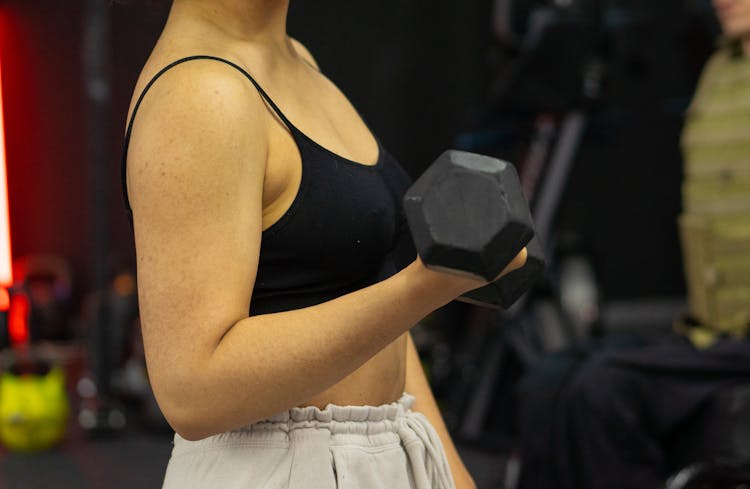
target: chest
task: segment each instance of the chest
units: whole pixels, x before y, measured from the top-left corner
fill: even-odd
[[[300,184],[286,212],[264,232],[261,247],[261,263],[265,271],[275,266],[286,267],[293,265],[313,277],[322,276],[319,271],[329,278],[335,275],[341,280],[350,280],[379,266],[383,258],[393,248],[403,215],[400,200],[410,181],[398,164],[386,153],[382,153],[376,166],[361,165],[336,156],[314,144],[303,140],[298,142],[302,165]]]

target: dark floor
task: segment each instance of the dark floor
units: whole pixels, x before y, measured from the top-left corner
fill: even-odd
[[[118,437],[89,440],[79,431],[72,430],[61,447],[50,451],[34,454],[10,453],[6,451],[0,453],[0,489],[104,489],[159,488],[171,448],[171,440],[168,436],[142,433],[129,433]]]

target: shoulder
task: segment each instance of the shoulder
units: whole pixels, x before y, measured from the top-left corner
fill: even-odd
[[[158,106],[160,114],[165,110],[181,111],[198,109],[200,114],[220,108],[226,116],[259,114],[262,107],[262,100],[257,91],[241,71],[225,62],[217,60],[198,57],[187,57],[168,60],[150,60],[142,72],[135,91],[137,95],[142,96],[142,108],[137,116],[141,118],[141,110],[147,111],[151,108]]]
[[[290,40],[297,54],[301,57],[316,69],[320,72],[320,68],[316,61],[308,49],[299,41],[291,37],[290,36]]]
[[[144,69],[136,89],[140,102],[137,114],[133,123],[132,136],[135,141],[153,140],[161,145],[169,134],[189,143],[191,135],[198,136],[196,142],[212,137],[218,145],[225,142],[234,146],[250,138],[255,146],[263,142],[267,121],[265,106],[261,96],[241,71],[225,63],[212,59],[190,57],[177,59],[166,63],[161,60],[150,61]]]
[[[136,207],[139,202],[165,200],[169,193],[187,195],[215,195],[214,190],[241,180],[241,176],[250,174],[262,181],[263,172],[268,144],[267,129],[268,120],[264,103],[251,83],[237,70],[223,63],[205,59],[194,59],[174,66],[165,72],[152,84],[143,100],[133,123],[127,165],[132,199]],[[144,69],[144,77],[152,81],[155,70]],[[205,203],[206,198],[202,196],[196,201]],[[165,181],[164,174],[174,177]],[[182,205],[186,210],[193,207]]]
[[[701,76],[703,80],[715,78],[718,72],[719,73],[727,69],[730,69],[736,60],[731,47],[729,46],[723,46],[718,49],[707,59],[702,71]]]
[[[711,89],[715,85],[730,81],[739,73],[743,71],[747,71],[748,65],[747,61],[743,58],[737,56],[732,45],[724,45],[715,51],[706,61],[700,75],[697,87],[697,94]]]

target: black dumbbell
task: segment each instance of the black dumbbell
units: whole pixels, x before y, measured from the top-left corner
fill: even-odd
[[[534,228],[528,205],[522,193],[517,173],[511,164],[498,159],[461,151],[450,150],[443,153],[409,189],[404,197],[404,209],[414,242],[421,259],[428,268],[472,277],[490,282],[487,286],[470,292],[462,299],[486,306],[507,308],[527,290],[540,274],[544,266],[542,248],[534,237]],[[525,246],[528,252],[527,265],[506,275],[496,282],[492,282]]]
[[[505,275],[498,280],[478,289],[472,290],[461,297],[462,301],[489,307],[501,307],[506,310],[512,305],[527,291],[531,288],[541,275],[545,267],[545,262],[543,249],[537,237],[535,237],[526,245],[527,251],[527,260],[524,266]]]

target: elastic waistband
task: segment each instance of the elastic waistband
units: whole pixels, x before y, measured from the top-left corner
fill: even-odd
[[[287,432],[304,428],[324,428],[333,434],[342,433],[362,433],[373,434],[379,432],[394,431],[394,423],[405,417],[415,401],[415,397],[408,393],[404,392],[400,399],[392,403],[375,406],[342,406],[329,403],[324,410],[315,406],[295,407],[263,420],[239,429],[234,432],[251,432],[280,431]]]
[[[415,400],[414,395],[404,392],[400,399],[392,403],[375,406],[342,406],[329,403],[323,410],[315,406],[295,407],[249,426],[268,423],[305,422],[309,421],[326,422],[346,422],[353,421],[357,422],[395,420],[403,416],[412,406]]]
[[[368,443],[377,445],[394,440],[392,435],[402,430],[409,416],[414,414],[410,410],[416,398],[405,391],[400,399],[392,403],[375,406],[344,406],[329,404],[322,410],[315,406],[295,407],[258,422],[233,430],[196,441],[186,441],[176,433],[174,438],[175,448],[178,453],[197,448],[213,448],[227,444],[242,443],[256,443],[268,445],[287,445],[291,437],[323,436],[349,440],[351,436],[364,436]]]

